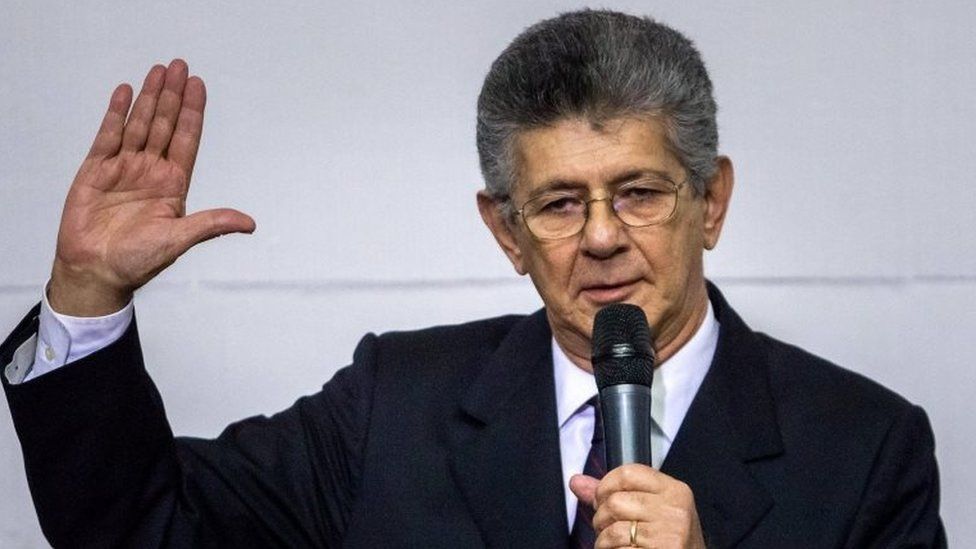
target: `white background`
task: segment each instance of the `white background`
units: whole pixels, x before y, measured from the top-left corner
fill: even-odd
[[[530,283],[514,274],[476,215],[474,194],[481,184],[474,143],[475,100],[490,62],[520,30],[539,19],[582,5],[575,2],[187,2],[159,3],[2,1],[0,19],[0,332],[8,332],[36,300],[49,271],[63,196],[100,120],[111,90],[120,80],[139,84],[149,65],[182,55],[208,83],[209,101],[205,134],[189,208],[236,206],[258,220],[255,235],[223,237],[194,249],[137,296],[137,309],[147,360],[178,434],[214,436],[231,420],[285,408],[299,395],[313,392],[347,361],[361,334],[535,310],[540,304]],[[751,325],[874,378],[926,408],[933,423],[942,476],[944,517],[953,545],[976,546],[976,525],[965,510],[976,487],[974,431],[966,405],[976,386],[973,364],[976,348],[976,194],[972,193],[976,40],[976,4],[969,2],[708,2],[607,2],[631,13],[649,13],[687,33],[699,45],[716,86],[722,151],[734,159],[737,177],[733,206],[720,247],[707,258],[707,272]],[[0,405],[0,547],[44,547],[27,489],[20,453],[5,401]]]

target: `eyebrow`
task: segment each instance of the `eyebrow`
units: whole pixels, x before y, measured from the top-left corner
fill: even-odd
[[[663,179],[667,181],[674,182],[671,176],[666,171],[649,168],[630,170],[614,177],[607,183],[611,187],[615,187],[636,180],[650,178]],[[557,178],[548,181],[533,191],[530,195],[533,198],[542,194],[555,191],[576,191],[588,188],[584,182],[577,180],[570,180]]]

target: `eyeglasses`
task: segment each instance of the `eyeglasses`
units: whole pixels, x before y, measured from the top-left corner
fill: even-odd
[[[644,227],[664,223],[672,217],[677,209],[678,193],[685,183],[677,184],[667,179],[641,179],[621,185],[608,197],[586,199],[584,193],[573,191],[556,191],[546,192],[527,201],[518,211],[531,235],[543,240],[553,240],[570,237],[582,231],[589,216],[590,203],[608,200],[618,220],[631,227]]]

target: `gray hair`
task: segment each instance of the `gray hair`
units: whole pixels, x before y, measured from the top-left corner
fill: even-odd
[[[653,20],[610,11],[582,10],[563,14],[540,22],[523,31],[492,64],[478,99],[477,142],[481,169],[488,194],[511,208],[508,200],[518,176],[515,143],[518,134],[526,130],[548,126],[566,118],[583,117],[598,126],[603,121],[625,116],[654,117],[663,124],[670,147],[684,168],[695,191],[700,195],[715,172],[718,141],[716,106],[709,77],[698,52],[691,41],[675,30]]]

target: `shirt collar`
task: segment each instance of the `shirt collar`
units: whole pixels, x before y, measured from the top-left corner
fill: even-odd
[[[594,375],[575,365],[562,350],[553,337],[551,342],[553,361],[558,423],[561,428],[571,416],[572,416],[590,399],[597,394]]]
[[[652,386],[652,417],[669,441],[673,441],[694,398],[711,365],[718,342],[719,325],[709,301],[703,322],[691,339],[672,356],[655,370]]]
[[[718,343],[719,326],[710,302],[708,302],[705,318],[690,340],[670,358],[655,369],[652,387],[652,418],[669,440],[673,441],[688,409],[711,364]],[[573,364],[553,338],[551,343],[552,349],[558,423],[561,428],[590,398],[597,394],[594,375]]]

